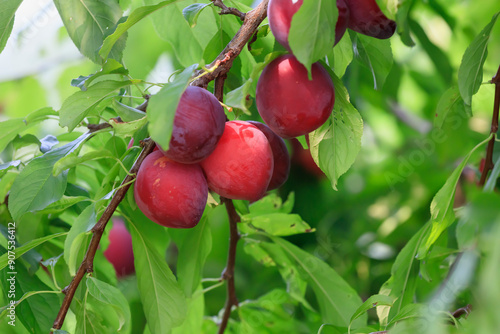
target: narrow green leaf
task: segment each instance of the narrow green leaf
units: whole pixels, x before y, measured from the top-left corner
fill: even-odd
[[[438,192],[433,199],[430,206],[431,214],[431,228],[425,237],[423,242],[420,247],[417,258],[422,259],[426,257],[430,248],[444,231],[455,221],[455,215],[453,211],[453,205],[457,183],[464,168],[472,154],[479,148],[488,142],[491,136],[490,136],[471,150],[463,160],[460,165],[456,168],[447,180],[445,184]]]
[[[338,10],[335,2],[328,0],[304,0],[302,5],[294,15],[291,23],[288,40],[291,49],[296,58],[310,71],[310,68],[313,63],[321,59],[332,49],[335,39],[335,28],[338,16]]]
[[[0,53],[2,52],[6,45],[8,39],[12,31],[14,23],[15,14],[18,8],[22,2],[22,0],[6,0],[0,2]]]
[[[2,152],[11,141],[15,139],[17,135],[42,121],[47,119],[49,115],[54,115],[55,111],[51,108],[42,108],[30,114],[24,118],[17,118],[4,121],[0,123],[0,152]]]
[[[117,332],[122,332],[127,333],[131,325],[131,315],[129,305],[127,300],[120,290],[113,286],[109,284],[99,280],[93,277],[89,277],[86,281],[86,283],[89,293],[95,298],[103,303],[111,305],[116,312],[118,316],[120,324]]]
[[[143,6],[136,9],[127,17],[126,21],[119,24],[113,33],[105,38],[99,51],[99,55],[103,58],[106,59],[113,48],[115,44],[126,31],[134,25],[152,13],[178,0],[169,0],[167,1],[163,1],[156,4],[155,5]]]
[[[177,270],[179,279],[179,283],[185,293],[186,297],[191,298],[194,292],[201,283],[202,272],[206,259],[212,248],[212,237],[207,217],[205,215],[194,229],[187,230],[178,230],[170,232],[172,237],[179,247],[179,255],[177,261]],[[183,234],[183,239],[179,243],[179,234]]]
[[[94,80],[105,75],[116,74],[124,75],[128,75],[128,70],[124,68],[122,64],[117,61],[117,60],[110,58],[103,64],[102,69],[95,73],[87,76],[81,76],[71,81],[71,86],[77,87],[84,91],[87,89]]]
[[[415,43],[412,38],[410,29],[409,20],[410,12],[414,2],[414,0],[398,0],[398,9],[396,14],[397,32],[400,35],[401,39],[405,45],[411,47],[415,45]]]
[[[434,126],[441,129],[446,119],[446,118],[454,114],[466,114],[464,103],[457,86],[453,86],[444,93],[439,101],[436,109],[436,113],[434,121]]]
[[[361,117],[358,112],[350,102],[348,94],[340,79],[333,75],[333,79],[335,87],[336,99],[333,113],[327,122],[318,129],[309,134],[310,145],[311,153],[315,162],[329,178],[333,189],[337,190],[337,184],[338,180],[351,166],[354,162],[361,147],[361,140],[363,129],[363,123]]]
[[[83,55],[100,65],[102,61],[99,55],[99,49],[107,35],[110,33],[122,16],[122,12],[121,8],[116,0],[54,0],[54,2],[70,37],[75,45]],[[104,58],[111,52],[111,57],[121,62],[122,54],[126,41],[122,39],[122,43],[118,44],[113,43],[113,50],[110,49]]]
[[[458,71],[458,84],[461,95],[465,103],[469,108],[472,104],[472,96],[477,93],[482,83],[483,77],[483,66],[487,56],[488,52],[487,48],[491,32],[500,14],[500,12],[494,15],[491,21],[475,38],[464,53],[460,67]]]
[[[304,233],[314,232],[315,230],[310,227],[306,222],[304,222],[300,216],[296,214],[276,213],[267,214],[256,216],[248,216],[246,215],[242,216],[242,223],[250,224],[245,231],[251,233],[252,230],[263,231],[271,235],[278,236],[286,236]],[[243,229],[246,226],[242,225]]]
[[[371,71],[374,83],[374,88],[378,90],[382,88],[393,64],[393,57],[390,40],[386,39],[382,40],[359,34],[352,33],[352,36],[356,36],[352,39],[354,52],[357,59]]]
[[[152,139],[165,150],[167,150],[171,138],[173,122],[178,104],[183,93],[187,87],[190,79],[197,66],[196,64],[187,68],[175,77],[175,78],[172,82],[167,84],[156,94],[149,99],[147,117],[149,122],[148,129]]]
[[[49,240],[68,234],[67,232],[61,232],[36,239],[35,239],[28,242],[19,247],[16,247],[14,254],[14,259],[17,259],[30,250],[40,245]],[[8,253],[0,255],[0,270],[4,269],[8,264],[9,261]],[[14,270],[12,267],[10,271]],[[10,260],[13,260],[12,257]]]
[[[251,103],[248,98],[250,97],[250,92],[252,85],[253,80],[249,79],[241,86],[231,91],[226,94],[225,103],[228,106],[240,110],[247,115],[251,115],[251,113],[248,109]]]
[[[500,155],[497,160],[494,164],[494,167],[490,174],[484,187],[484,191],[487,192],[493,192],[500,174]]]
[[[74,222],[65,241],[64,246],[64,258],[69,268],[70,274],[72,276],[74,276],[76,272],[76,269],[79,252],[83,242],[85,233],[91,230],[96,223],[97,222],[95,208],[95,204],[93,203],[83,210],[82,212]]]
[[[114,133],[119,136],[128,136],[132,137],[137,131],[147,125],[148,121],[147,117],[145,115],[143,118],[128,122],[116,122],[115,120],[111,119],[109,123],[110,123],[114,130]]]
[[[85,162],[105,158],[113,158],[114,156],[110,151],[106,150],[100,150],[98,151],[91,151],[87,153],[82,156],[77,156],[79,155],[73,153],[66,156],[57,161],[54,165],[53,170],[53,175],[56,176],[60,174],[64,171]]]
[[[350,321],[349,328],[350,328],[352,323],[358,318],[367,312],[367,311],[380,305],[392,306],[394,302],[395,298],[396,297],[392,297],[380,294],[376,294],[369,297],[356,311],[352,316]]]
[[[271,237],[276,244],[282,247],[289,258],[293,260],[300,271],[300,275],[313,289],[320,308],[323,321],[334,325],[347,327],[349,325],[351,316],[363,302],[352,287],[334,270],[321,260],[283,239],[276,237]],[[362,316],[355,321],[353,325],[358,327],[366,324],[366,316]]]
[[[16,308],[16,318],[20,323],[15,323],[22,329],[21,323],[27,329],[29,329],[29,333],[49,333],[54,320],[57,315],[59,308],[61,302],[59,296],[54,293],[45,293],[32,295],[21,303]],[[15,270],[17,274],[14,275],[7,270],[0,270],[0,279],[3,283],[2,288],[11,282],[15,285],[14,287],[16,300],[25,295],[37,291],[52,291],[49,287],[38,278],[38,276],[29,274],[27,270],[23,265],[17,264]],[[5,297],[4,300],[9,300],[13,298],[7,298],[8,289],[0,289]],[[19,333],[15,329],[12,333]],[[7,279],[12,279],[15,278],[11,281]],[[26,331],[22,331],[24,334]]]
[[[40,210],[46,207],[50,204],[60,199],[64,193],[66,186],[67,177],[65,173],[55,177],[52,174],[54,164],[60,159],[71,152],[84,142],[84,140],[91,134],[84,134],[72,142],[61,147],[50,151],[41,156],[34,159],[25,167],[13,183],[9,198],[9,210],[14,220],[18,220],[24,213]]]
[[[69,131],[72,131],[90,112],[96,108],[99,103],[107,97],[113,94],[114,91],[131,84],[131,81],[101,81],[91,86],[85,91],[80,91],[73,94],[64,101],[60,110],[59,111],[61,128],[67,126]]]
[[[38,212],[38,213],[43,214],[50,214],[59,213],[66,210],[67,209],[74,205],[85,202],[86,201],[90,201],[90,198],[83,196],[79,196],[71,197],[63,196],[61,199],[51,204],[44,209],[39,211]]]
[[[168,332],[173,328],[182,324],[186,316],[187,308],[186,299],[180,287],[162,255],[159,254],[152,244],[141,231],[143,227],[139,224],[135,224],[130,222],[134,254],[134,264],[137,275],[138,285],[145,314],[151,333],[164,333]]]
[[[412,303],[405,306],[401,309],[395,317],[391,319],[389,325],[393,324],[397,322],[413,318],[424,317],[428,315],[429,309],[430,308],[426,305],[422,304],[416,304]]]
[[[212,4],[210,3],[203,4],[201,3],[197,3],[189,5],[182,10],[182,13],[184,17],[189,24],[190,27],[192,28],[196,26],[198,18],[202,10],[208,6]]]
[[[124,122],[128,122],[137,120],[143,118],[146,114],[146,113],[142,111],[129,106],[122,103],[116,100],[113,100],[113,107],[116,112],[121,118]]]
[[[416,259],[416,255],[420,246],[423,242],[424,236],[430,228],[430,223],[427,223],[417,232],[403,248],[397,256],[395,261],[391,269],[391,276],[382,286],[379,293],[385,295],[397,298],[392,307],[384,306],[377,307],[377,312],[380,324],[385,327],[391,319],[400,312],[403,307],[414,302],[414,294],[416,287],[415,280],[418,275],[418,263]]]

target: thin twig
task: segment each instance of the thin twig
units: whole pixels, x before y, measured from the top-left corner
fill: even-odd
[[[155,145],[154,141],[150,140],[146,142],[143,150],[130,170],[131,175],[127,175],[122,182],[122,187],[116,192],[97,223],[92,229],[93,235],[88,250],[75,276],[69,285],[61,291],[65,294],[63,302],[53,325],[53,329],[60,329],[61,328],[75,293],[79,285],[85,274],[93,271],[93,261],[101,238],[107,223],[115,211],[119,204],[124,198],[127,191],[131,185],[131,181],[135,179],[137,171],[144,160],[154,149]]]
[[[215,6],[221,8],[219,15],[225,15],[229,14],[234,15],[240,18],[241,22],[245,20],[246,13],[242,12],[235,8],[229,7],[226,6],[222,1],[223,0],[211,0]]]
[[[230,317],[232,306],[238,306],[238,302],[235,290],[234,273],[236,253],[237,243],[240,237],[238,233],[237,225],[241,220],[234,207],[232,200],[225,198],[221,198],[221,201],[225,204],[229,219],[230,231],[230,237],[227,264],[222,274],[222,279],[227,281],[227,293],[224,312],[218,333],[221,334],[225,331]]]
[[[210,69],[218,64],[218,67],[214,71],[207,74],[192,82],[191,85],[195,86],[206,87],[208,84],[222,73],[227,73],[231,67],[234,60],[252,37],[255,32],[261,23],[267,16],[267,9],[269,0],[263,0],[255,9],[247,13],[242,26],[230,42],[214,61],[206,67]],[[201,74],[204,71],[198,71],[197,75]]]
[[[498,130],[499,124],[500,97],[500,66],[495,76],[492,78],[491,83],[495,85],[495,93],[493,113],[490,134],[496,134]],[[489,142],[487,148],[487,152],[485,160],[485,164],[483,169],[479,183],[478,182],[479,186],[484,186],[486,182],[489,171],[493,169],[494,165],[493,160],[493,154],[495,141],[496,137],[494,135]]]

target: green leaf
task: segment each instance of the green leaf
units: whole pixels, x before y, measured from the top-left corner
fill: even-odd
[[[382,306],[377,308],[377,312],[380,324],[385,327],[391,319],[400,312],[403,307],[414,302],[414,294],[416,286],[415,281],[418,274],[418,263],[416,259],[416,255],[426,233],[431,228],[428,222],[417,232],[403,248],[397,256],[391,269],[391,276],[382,286],[379,293],[385,295],[397,298],[392,307]]]
[[[175,2],[177,0],[169,0],[167,1],[162,1],[157,4],[148,6],[143,6],[136,9],[129,15],[125,21],[117,25],[117,27],[113,33],[105,38],[99,51],[99,55],[104,59],[108,58],[109,53],[111,52],[115,44],[126,31],[134,25],[152,13],[170,4]]]
[[[118,89],[131,84],[131,81],[101,81],[91,86],[85,91],[80,91],[73,94],[64,101],[60,110],[59,111],[61,128],[67,126],[70,132],[92,111],[96,108],[99,103]]]
[[[71,86],[77,87],[84,91],[87,89],[94,80],[105,75],[116,74],[124,75],[128,75],[128,70],[123,67],[123,65],[114,59],[107,59],[103,66],[101,70],[93,74],[86,76],[80,76],[79,78],[71,80]]]
[[[167,83],[158,93],[150,97],[148,104],[148,108],[147,117],[149,122],[148,129],[152,139],[165,150],[167,150],[171,138],[173,122],[178,104],[183,93],[187,87],[190,79],[197,66],[196,64],[187,68],[175,77],[175,78],[171,83]]]
[[[75,330],[74,334],[98,334],[109,333],[113,332],[111,328],[107,327],[105,324],[108,317],[106,313],[102,313],[97,310],[98,306],[96,301],[92,298],[87,296],[87,292],[85,289],[85,297],[83,302],[80,300],[75,298],[73,302],[74,312],[76,316],[76,323]]]
[[[85,141],[89,134],[84,134],[72,142],[61,147],[50,151],[41,156],[34,159],[25,167],[13,183],[9,197],[9,210],[14,220],[18,220],[25,212],[31,212],[43,209],[53,202],[55,202],[61,198],[66,188],[67,175],[65,173],[55,177],[52,174],[54,164],[60,159],[74,150]]]
[[[18,167],[21,163],[21,161],[19,160],[15,160],[2,164],[0,164],[0,178],[4,176],[10,169]]]
[[[245,225],[240,226],[250,234],[253,230],[262,231],[268,234],[276,236],[286,236],[304,233],[314,232],[315,230],[310,227],[306,222],[304,222],[300,216],[296,214],[275,213],[266,214],[257,216],[247,215],[242,216],[242,222],[251,225],[245,229]]]
[[[86,201],[90,201],[91,200],[87,197],[83,196],[79,196],[71,197],[63,196],[61,199],[51,204],[44,209],[39,211],[38,212],[38,213],[43,214],[50,214],[59,213],[63,211],[64,211],[72,206]]]
[[[390,39],[386,39],[382,40],[359,34],[352,33],[351,37],[356,36],[352,38],[354,53],[357,59],[370,70],[373,78],[375,89],[381,89],[383,86],[393,64],[393,58]]]
[[[343,38],[339,42],[327,55],[330,67],[339,78],[343,77],[347,68],[352,61],[354,56],[351,39],[349,34],[345,34]]]
[[[219,29],[218,25],[219,19],[215,19],[211,11],[205,11],[200,14],[201,17],[196,26],[192,29],[181,13],[187,3],[176,2],[167,10],[159,11],[151,15],[151,19],[158,35],[172,46],[176,58],[183,67],[187,67],[195,63],[201,63],[203,58],[203,53],[207,45],[215,34]],[[150,5],[157,3],[159,0],[144,0],[144,3]],[[236,18],[228,17],[223,17],[224,25]]]
[[[42,108],[30,114],[24,118],[17,118],[8,120],[0,123],[0,152],[2,152],[12,140],[14,140],[18,134],[41,122],[42,121],[47,119],[49,115],[56,115],[55,111],[51,108]]]
[[[69,270],[71,276],[74,276],[76,272],[77,261],[80,253],[80,249],[85,238],[85,234],[90,231],[97,222],[95,208],[95,204],[93,203],[83,210],[82,212],[74,222],[65,241],[64,246],[64,257],[65,261],[68,266]]]
[[[203,4],[199,3],[189,5],[182,10],[182,13],[184,17],[189,24],[190,27],[192,28],[196,26],[198,18],[202,10],[208,6],[212,4],[210,3]]]
[[[53,175],[56,176],[60,174],[64,171],[68,169],[72,168],[82,163],[93,160],[105,158],[114,158],[113,154],[107,150],[99,150],[97,151],[91,151],[87,153],[82,156],[78,156],[78,154],[73,153],[69,154],[58,161],[54,164],[53,171]]]
[[[103,303],[111,305],[118,315],[120,326],[118,329],[118,332],[128,333],[131,323],[131,315],[129,305],[126,299],[120,290],[113,286],[97,279],[93,277],[88,277],[86,283],[89,293],[95,298]]]
[[[112,118],[109,122],[113,128],[116,135],[121,136],[128,136],[132,137],[137,131],[147,125],[148,121],[147,117],[145,115],[143,118],[136,120],[128,122],[117,122],[113,119]]]
[[[54,293],[45,293],[32,295],[17,306],[15,311],[17,320],[19,320],[29,333],[37,334],[40,333],[49,333],[54,320],[57,315],[61,301],[59,297]],[[8,279],[15,276],[14,283],[15,296],[17,300],[23,296],[31,292],[40,291],[52,291],[49,287],[38,278],[38,276],[29,274],[24,265],[16,264],[16,270],[17,274],[13,275],[7,270],[0,270],[0,278],[3,283],[1,287],[5,287],[9,283]],[[4,300],[12,300],[12,298],[7,298],[8,289],[1,288],[1,291],[5,297]],[[13,333],[19,333],[18,331],[14,330]],[[22,330],[18,323],[15,324],[18,326]],[[20,332],[25,333],[26,331]]]
[[[188,299],[188,309],[187,313],[186,318],[183,324],[177,327],[172,330],[172,334],[203,333],[202,327],[204,318],[204,311],[205,307],[204,300],[204,294],[201,289],[193,294],[192,298]]]
[[[355,320],[360,317],[367,312],[367,311],[380,305],[392,306],[394,302],[395,298],[396,297],[392,297],[380,294],[376,294],[369,297],[356,311],[352,316],[350,321],[349,328],[349,330],[351,326],[354,321]]]
[[[316,163],[327,176],[331,183],[333,189],[337,190],[337,184],[338,180],[351,166],[354,162],[361,148],[361,140],[363,129],[363,123],[361,117],[358,112],[350,102],[348,94],[340,79],[333,75],[333,79],[335,87],[336,99],[333,114],[326,123],[316,130],[309,134],[311,155]]]
[[[338,10],[335,2],[328,0],[304,0],[298,11],[294,15],[291,23],[288,40],[291,49],[294,55],[309,71],[312,64],[321,59],[332,49],[335,39],[335,28],[338,16]]]
[[[12,31],[14,23],[15,14],[18,8],[22,2],[22,0],[7,0],[0,2],[0,53],[2,52],[6,45],[8,39]]]
[[[116,112],[121,118],[124,122],[128,122],[137,120],[142,118],[147,115],[146,114],[146,113],[142,111],[124,104],[116,100],[113,100],[113,107]]]
[[[30,250],[42,244],[47,241],[67,234],[67,232],[62,232],[54,234],[35,239],[28,242],[19,247],[16,247],[14,254],[14,259],[17,259]],[[9,260],[8,255],[10,254],[6,253],[0,256],[0,270],[4,269],[8,264]],[[11,257],[10,260],[14,260]]]
[[[491,32],[500,14],[500,12],[494,15],[491,21],[475,38],[464,53],[460,67],[458,71],[458,84],[461,95],[466,105],[470,108],[472,104],[472,96],[477,93],[482,83],[483,77],[483,66],[488,53],[487,47]]]
[[[191,298],[194,292],[201,283],[202,272],[206,259],[212,248],[212,237],[207,217],[205,215],[195,228],[187,230],[176,230],[171,231],[171,235],[179,248],[179,255],[177,261],[177,270],[179,279],[179,283],[185,293],[186,297]],[[183,236],[182,242],[178,239],[181,235]]]
[[[431,214],[431,228],[426,235],[423,242],[420,247],[418,254],[418,259],[424,259],[427,255],[430,248],[444,231],[455,221],[455,215],[453,211],[453,205],[457,183],[461,175],[463,170],[472,154],[483,145],[488,142],[491,136],[490,136],[471,150],[463,160],[460,165],[456,168],[447,180],[445,184],[438,192],[433,199],[430,206]]]
[[[241,86],[227,93],[225,97],[225,104],[230,107],[240,110],[247,115],[251,115],[251,113],[248,109],[251,103],[248,98],[250,97],[250,92],[252,85],[253,80],[249,79]]]
[[[137,275],[138,285],[144,310],[148,325],[152,333],[164,333],[168,332],[173,328],[182,324],[186,316],[187,308],[186,299],[180,287],[162,255],[156,250],[152,244],[141,231],[144,227],[140,224],[136,224],[130,222],[134,254],[134,264]]]
[[[493,192],[500,174],[500,155],[497,160],[494,164],[494,167],[490,174],[484,187],[484,191],[487,192]]]
[[[403,43],[407,46],[411,47],[416,45],[411,36],[410,25],[409,26],[410,11],[413,5],[414,0],[398,0],[398,9],[396,14],[397,32],[400,36]]]
[[[389,325],[393,324],[397,322],[413,318],[425,317],[428,313],[429,311],[429,307],[428,305],[420,304],[416,304],[412,303],[405,306],[401,309],[395,317],[391,319]]]
[[[102,61],[99,55],[99,49],[107,35],[110,33],[122,16],[122,11],[117,0],[54,0],[54,2],[70,37],[75,45],[83,55],[100,65]],[[122,54],[126,42],[122,39],[122,43],[116,44],[112,51],[110,47],[111,57],[121,62]]]
[[[283,239],[275,237],[271,237],[276,244],[282,247],[289,258],[296,264],[303,279],[307,281],[312,288],[315,294],[320,308],[323,321],[334,325],[347,327],[349,325],[351,316],[363,302],[352,287],[334,270],[321,260]],[[362,316],[354,322],[354,326],[361,326],[366,324],[366,317]]]
[[[457,86],[451,86],[442,96],[439,101],[436,109],[436,113],[434,121],[434,126],[441,129],[446,119],[446,118],[454,114],[460,114],[465,115],[466,111],[465,110],[464,102],[460,94],[459,90]]]

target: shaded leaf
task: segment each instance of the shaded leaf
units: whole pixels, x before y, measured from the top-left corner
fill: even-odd
[[[386,39],[382,40],[359,34],[352,33],[350,37],[355,36],[352,39],[354,54],[359,61],[369,69],[372,75],[375,89],[381,89],[383,86],[393,64],[393,58],[390,39]]]
[[[458,86],[463,100],[469,109],[472,104],[472,96],[477,93],[482,83],[483,77],[483,66],[488,53],[487,47],[491,32],[500,12],[494,15],[491,21],[475,38],[464,53],[460,67],[458,71]]]
[[[122,16],[122,11],[117,0],[53,0],[69,35],[75,45],[80,51],[84,55],[97,64],[103,63],[98,52],[105,38],[111,31]],[[111,52],[111,57],[120,62],[125,44],[124,39],[123,42],[114,46],[114,48]]]
[[[212,3],[201,4],[203,3],[196,3],[190,5],[186,7],[182,10],[182,13],[184,17],[189,24],[190,27],[192,28],[196,26],[198,18],[202,10],[211,4]]]
[[[331,50],[334,44],[335,38],[334,34],[338,16],[338,10],[335,2],[328,0],[305,0],[292,19],[288,39],[290,47],[294,55],[309,71],[312,64],[321,59]]]
[[[331,183],[333,189],[337,190],[337,184],[338,180],[351,166],[354,162],[361,148],[361,140],[363,129],[363,123],[361,117],[358,112],[350,102],[348,94],[340,79],[333,75],[333,79],[335,87],[336,99],[333,114],[321,127],[309,134],[311,155],[316,163],[327,176]]]
[[[60,159],[74,150],[83,143],[89,135],[88,133],[77,138],[76,140],[61,147],[50,151],[41,156],[34,159],[25,167],[13,183],[9,197],[9,210],[13,218],[17,220],[25,213],[40,210],[52,203],[60,199],[64,193],[66,186],[67,177],[65,173],[56,177],[52,175],[52,170],[55,163]]]
[[[464,102],[460,94],[459,90],[457,86],[453,86],[444,93],[439,101],[436,109],[436,113],[434,121],[434,127],[441,128],[448,117],[454,114],[465,114],[465,109]]]

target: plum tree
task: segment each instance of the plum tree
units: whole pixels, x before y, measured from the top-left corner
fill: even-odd
[[[167,151],[160,148],[168,158],[181,163],[196,163],[206,158],[214,149],[224,130],[224,125],[226,118],[223,108],[217,99],[209,92],[205,89],[189,85],[182,95],[178,105],[174,119],[171,139]]]
[[[113,218],[113,224],[109,234],[109,245],[104,252],[104,255],[108,261],[112,264],[115,269],[117,277],[121,277],[129,275],[134,272],[134,257],[132,245],[132,239],[130,234],[121,218]]]
[[[277,189],[285,183],[288,178],[289,173],[290,169],[290,157],[284,140],[275,133],[266,125],[260,122],[254,121],[247,121],[251,124],[255,126],[264,133],[269,142],[273,155],[274,164],[272,177],[267,190]]]
[[[242,121],[231,121],[226,123],[224,132],[214,152],[206,159],[201,162],[201,166],[205,172],[210,189],[227,198],[255,201],[263,197],[268,188],[273,172],[273,167],[274,163],[272,150],[268,140],[262,131],[248,122]]]
[[[197,164],[182,164],[165,157],[162,152],[156,151],[147,156],[139,169],[134,187],[134,196],[139,209],[151,220],[163,226],[177,228],[191,228],[197,225],[201,218],[206,204],[208,193],[208,186],[201,167]]]
[[[365,35],[381,39],[386,39],[390,37],[395,33],[396,27],[396,23],[385,16],[378,5],[375,0],[344,0],[349,10],[348,28]]]
[[[298,11],[304,0],[293,1],[295,0],[270,0],[268,8],[268,16],[270,29],[278,42],[288,50],[291,51],[288,40],[288,37],[292,19],[294,14]],[[337,6],[339,14],[335,30],[335,44],[338,43],[346,31],[347,27],[349,11],[344,0],[337,0]],[[322,32],[326,34],[331,32]]]
[[[285,55],[277,58],[267,65],[263,71],[257,83],[256,102],[258,111],[264,121],[275,133],[284,138],[291,138],[306,134],[316,129],[326,121],[332,112],[335,100],[334,85],[327,71],[318,63],[313,63],[311,70],[313,80],[309,80],[306,68],[292,55]]]

